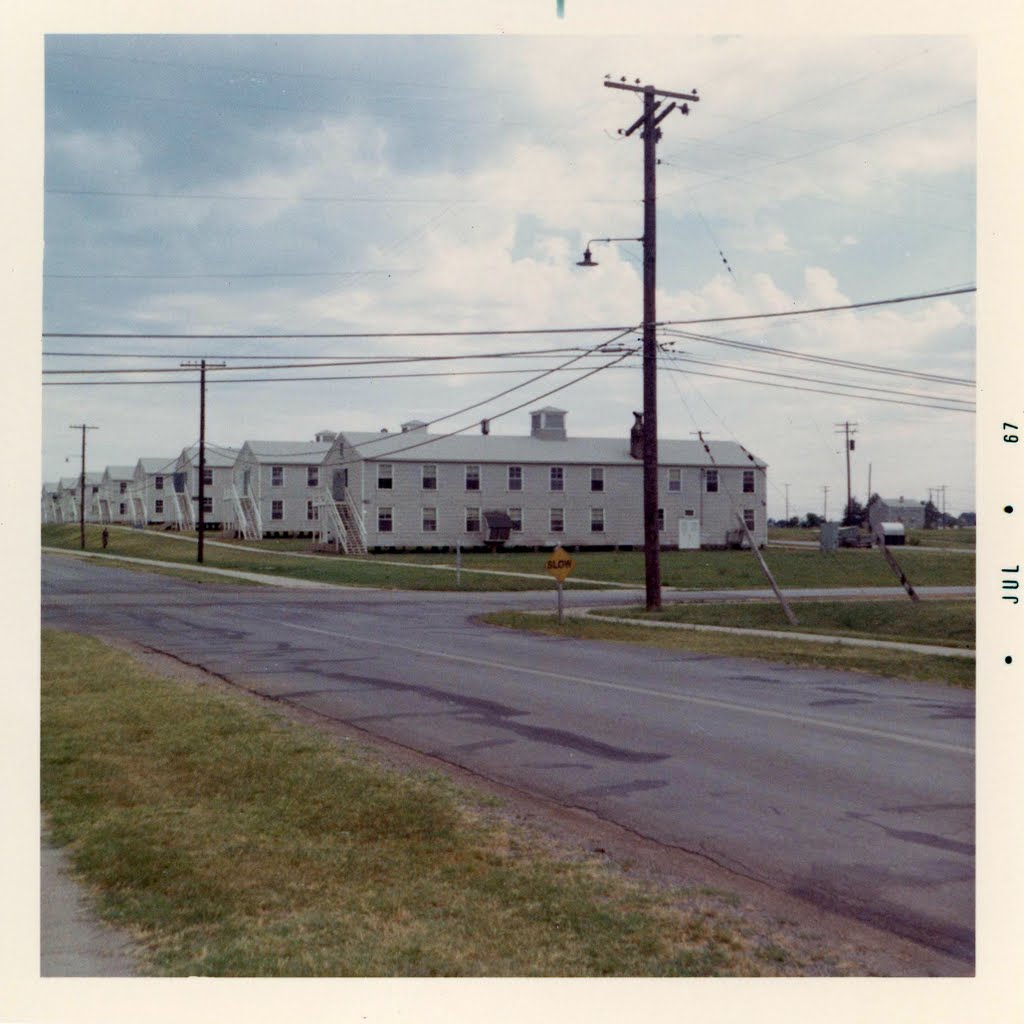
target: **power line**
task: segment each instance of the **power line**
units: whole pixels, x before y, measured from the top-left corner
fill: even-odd
[[[420,363],[511,358],[524,358],[535,354],[535,350],[509,353],[493,353],[431,356],[355,357],[332,360],[325,357],[311,357],[327,361],[308,363],[290,362],[250,365],[249,370],[306,369],[321,367],[345,366],[400,365],[406,363]],[[125,369],[89,368],[76,368],[41,371],[45,375],[72,375],[96,373],[113,374],[147,373],[154,374],[178,374],[189,371],[187,367],[138,367]],[[549,350],[562,353],[575,351],[581,356],[599,354],[603,345],[588,349],[568,348]],[[207,366],[208,371],[221,370],[232,368]]]
[[[413,268],[394,268],[377,270],[367,269],[352,271],[269,272],[256,272],[185,274],[118,274],[114,273],[90,274],[44,273],[43,278],[47,280],[198,280],[270,279],[283,278],[327,278],[374,275],[410,274],[419,272]]]
[[[714,336],[671,330],[662,332],[673,336],[751,351],[761,354],[769,354],[858,370],[925,380],[937,383],[971,387],[975,385],[976,381],[965,378],[956,378],[899,368],[807,354],[761,344],[743,342]]]
[[[822,384],[902,396],[940,400],[963,405],[975,405],[972,400],[962,399],[923,393],[902,391],[834,380],[817,378],[721,363],[675,354],[675,361],[716,367],[722,369]]]
[[[789,390],[835,395],[846,398],[856,398],[860,400],[872,401],[898,405],[937,409],[944,411],[974,413],[975,409],[957,408],[933,404],[877,397],[866,395],[852,395],[846,392],[814,388],[808,388],[765,381],[733,377],[689,369],[683,370],[671,367],[661,367],[667,372],[684,373],[717,378],[737,382],[753,384]]]
[[[44,188],[45,195],[161,200],[246,201],[264,202],[409,205],[451,204],[456,205],[492,205],[514,203],[568,203],[635,204],[637,200],[608,197],[511,197],[497,197],[475,198],[442,196],[417,198],[386,196],[313,196],[262,194],[144,192],[138,191],[59,188]]]
[[[349,332],[325,332],[321,333],[291,332],[274,334],[256,333],[225,334],[214,333],[42,332],[43,338],[191,340],[278,340],[301,339],[352,339],[466,337],[626,332],[637,329],[636,325],[603,325],[605,326],[516,329],[491,329],[432,331]],[[659,328],[702,324],[788,317],[877,307],[972,293],[978,291],[975,285],[890,298],[830,306],[804,308],[782,312],[772,312],[716,317],[658,321],[655,326]]]
[[[276,377],[232,378],[209,381],[207,386],[244,383],[273,383],[351,381],[362,380],[381,381],[439,377],[491,376],[542,372],[540,368],[518,368],[512,369],[465,371],[460,370],[434,371],[394,374],[366,374]],[[193,379],[175,379],[171,380],[105,380],[49,381],[42,382],[42,387],[134,386],[193,385]],[[548,368],[547,373],[565,372],[565,367]]]

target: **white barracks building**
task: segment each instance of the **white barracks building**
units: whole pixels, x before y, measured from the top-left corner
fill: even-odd
[[[401,433],[339,432],[323,460],[317,522],[318,538],[351,553],[393,548],[472,547],[498,543],[505,547],[641,547],[643,543],[643,469],[637,424],[616,438],[571,438],[566,431],[566,411],[549,407],[530,412],[530,435],[430,435],[425,424],[415,421],[403,424]],[[740,526],[737,517],[741,515],[759,545],[766,544],[766,464],[732,441],[659,440],[659,519],[663,548],[723,547]]]

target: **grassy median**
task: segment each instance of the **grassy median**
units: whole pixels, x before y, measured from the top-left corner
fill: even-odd
[[[591,617],[568,617],[560,625],[555,615],[515,612],[497,612],[481,616],[481,620],[493,625],[580,640],[626,643],[687,654],[727,656],[794,666],[866,673],[887,678],[934,682],[971,689],[975,686],[976,665],[973,659],[922,654],[898,650],[862,647],[757,636],[659,628],[654,626],[601,621],[601,615],[623,614],[624,609],[603,609]],[[750,614],[750,606],[745,603],[704,613],[715,625],[725,621],[748,628],[758,628]],[[680,606],[679,621],[701,621],[701,606]],[[798,615],[804,615],[805,605],[802,601],[793,606]],[[769,628],[791,629],[783,617],[782,624],[775,622]],[[641,620],[647,613],[636,611],[631,613]]]
[[[56,844],[67,847],[104,917],[132,930],[145,953],[145,973],[179,976],[675,976],[846,973],[855,969],[827,949],[791,951],[796,929],[741,915],[729,894],[640,886],[596,859],[560,853],[550,842],[510,824],[493,805],[458,788],[442,776],[396,769],[368,750],[341,743],[243,697],[145,671],[128,655],[88,638],[46,630],[42,649],[42,794]]]
[[[388,553],[359,557],[297,557],[296,547],[310,542],[269,540],[247,544],[221,541],[210,535],[203,555],[208,566],[343,585],[417,590],[512,591],[552,589],[553,583],[544,570],[547,552],[464,552],[461,557],[463,571],[457,584],[454,553]],[[781,588],[884,586],[899,587],[899,581],[878,551],[845,549],[826,555],[815,549],[799,550],[768,549],[763,553]],[[755,557],[748,551],[665,551],[661,553],[661,576],[665,588],[698,589],[765,588],[769,585]],[[588,589],[605,583],[643,588],[645,579],[644,552],[638,551],[584,551],[575,555],[577,568],[566,584],[567,589]],[[974,585],[975,556],[916,548],[896,549],[896,557],[914,586]],[[111,529],[107,553],[195,564],[194,538],[160,531]],[[43,545],[78,550],[79,526],[50,524],[42,528]],[[87,526],[87,551],[101,551],[100,526]]]

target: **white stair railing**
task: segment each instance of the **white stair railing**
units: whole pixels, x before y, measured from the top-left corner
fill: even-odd
[[[320,509],[320,530],[322,539],[326,542],[327,534],[332,531],[338,540],[339,551],[349,553],[349,534],[339,510],[338,505],[330,492],[325,487],[321,492],[316,506]]]
[[[246,490],[243,503],[250,514],[251,518],[251,524],[255,531],[255,539],[262,538],[263,532],[262,517],[260,512],[259,505],[252,492],[251,488]]]
[[[364,553],[367,549],[367,534],[363,518],[355,501],[347,486],[344,491],[344,502],[352,521],[355,526],[359,544],[359,550]]]

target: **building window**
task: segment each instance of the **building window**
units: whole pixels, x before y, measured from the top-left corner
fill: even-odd
[[[423,532],[428,532],[432,533],[437,531],[437,511],[436,507],[424,507],[422,510],[422,528]]]
[[[471,533],[480,532],[480,509],[477,507],[466,508],[465,515],[466,532]]]
[[[119,505],[119,515],[124,516],[126,513],[126,504],[122,502]]]
[[[284,466],[271,466],[271,486],[283,486],[284,480]]]
[[[695,510],[691,508],[684,509],[684,517],[695,517]]]
[[[164,478],[161,474],[154,477],[154,486],[156,490],[164,490]]]
[[[393,489],[393,464],[381,463],[377,465],[377,485],[378,489]]]
[[[598,533],[603,532],[605,527],[604,508],[591,508],[591,532]]]
[[[511,532],[522,532],[522,508],[516,507],[507,509],[507,513],[511,521]]]
[[[665,530],[665,513],[663,508],[659,508],[657,511],[657,525],[659,532]]]
[[[124,480],[119,483],[119,494],[125,494],[127,489],[127,484]]]
[[[315,487],[319,486],[319,466],[307,466],[307,487]]]
[[[602,492],[604,489],[604,469],[601,467],[593,467],[591,470],[591,492]]]
[[[743,485],[742,489],[744,493],[754,493],[755,489],[754,474],[754,470],[743,470]]]
[[[213,510],[213,496],[204,495],[203,500],[203,508],[204,516],[207,514],[212,514]]]
[[[393,532],[393,508],[388,506],[382,506],[378,508],[377,519],[377,524],[378,532],[383,533],[389,533]]]
[[[564,508],[550,508],[549,521],[550,532],[555,533],[560,533],[564,532]]]
[[[283,520],[283,500],[273,500],[271,503],[271,520]]]
[[[467,465],[465,468],[465,489],[468,491],[480,491],[480,469],[479,465]]]
[[[743,509],[743,520],[748,530],[754,530],[755,526],[755,515],[753,509]]]
[[[707,493],[718,493],[718,469],[708,469],[706,471],[705,484]]]
[[[681,491],[681,470],[678,468],[668,468],[668,491],[671,493],[677,493]]]
[[[421,467],[422,477],[422,489],[427,490],[437,490],[437,466],[433,464],[425,464]]]
[[[306,505],[306,516],[308,521],[315,521],[319,519],[318,509],[313,500],[307,500]]]
[[[523,471],[521,466],[508,466],[508,491],[521,491],[523,483]]]
[[[156,514],[163,514],[164,510],[164,503],[163,499],[156,499],[154,505],[154,510]]]
[[[560,466],[552,466],[549,473],[550,489],[553,492],[560,492],[564,490],[564,468]]]

